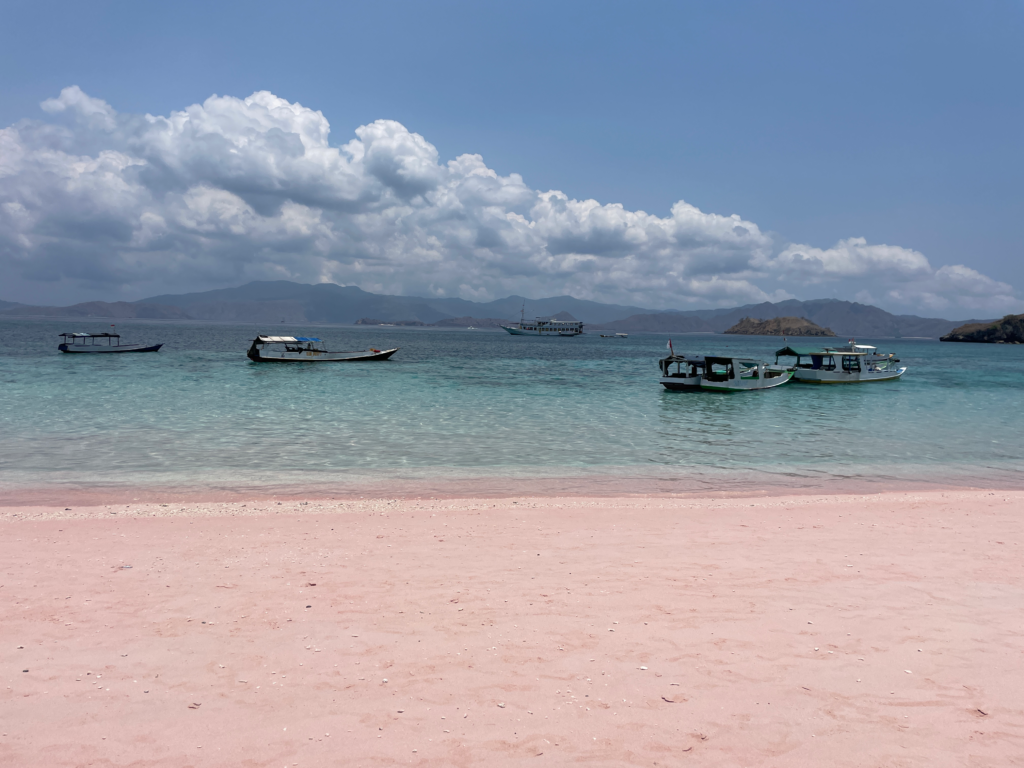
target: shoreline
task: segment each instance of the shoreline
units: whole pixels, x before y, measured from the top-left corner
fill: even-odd
[[[0,508],[1,620],[7,642],[0,648],[0,763],[25,766],[130,765],[140,766],[497,765],[802,765],[1002,766],[1023,764],[1024,732],[1021,608],[1024,603],[1024,491],[974,490],[717,498],[567,497],[265,501]]]
[[[637,509],[687,512],[716,509],[751,508],[813,509],[817,506],[922,504],[940,500],[949,503],[991,498],[1016,499],[1024,511],[1024,490],[985,488],[929,488],[894,490],[849,491],[840,493],[823,493],[816,489],[799,492],[763,490],[758,493],[738,491],[727,493],[586,495],[582,494],[545,495],[541,494],[462,495],[354,496],[295,495],[291,496],[184,497],[159,496],[152,500],[144,498],[87,500],[69,508],[61,504],[0,501],[0,522],[84,521],[117,519],[254,517],[305,516],[316,514],[351,514],[384,510],[476,510],[480,509],[514,511],[525,509],[581,510],[596,507],[610,507],[624,512]]]
[[[327,500],[350,501],[368,498],[416,499],[498,499],[518,497],[655,498],[722,498],[868,494],[911,492],[996,490],[1001,492],[1024,490],[1024,473],[1005,473],[989,477],[956,478],[950,476],[910,479],[872,475],[856,477],[796,476],[787,473],[751,472],[727,482],[714,474],[657,475],[603,474],[595,473],[568,477],[488,476],[373,480],[366,478],[341,482],[300,482],[262,486],[214,484],[189,487],[178,485],[90,485],[53,483],[40,486],[0,486],[0,507],[87,506],[133,503],[220,503],[225,502]]]

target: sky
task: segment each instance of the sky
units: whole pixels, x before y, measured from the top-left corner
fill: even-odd
[[[535,298],[560,294],[661,309],[730,306],[767,300],[832,297],[871,303],[893,311],[961,319],[1024,311],[1024,151],[1021,140],[1024,111],[1024,3],[557,2],[199,3],[58,2],[6,0],[0,42],[0,299],[43,304],[138,299],[149,295],[226,287],[257,279],[339,282],[378,292],[487,300],[515,293]]]

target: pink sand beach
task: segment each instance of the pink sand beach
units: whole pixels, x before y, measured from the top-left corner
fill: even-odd
[[[1024,491],[956,490],[742,498],[586,497],[118,502],[0,507],[0,765],[13,766],[711,766],[1024,766]]]

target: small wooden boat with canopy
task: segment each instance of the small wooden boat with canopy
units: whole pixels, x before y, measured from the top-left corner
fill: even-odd
[[[83,353],[88,354],[111,353],[146,352],[157,352],[164,344],[147,345],[143,344],[122,344],[118,333],[63,333],[59,335],[63,340],[58,347],[59,351],[65,353]]]
[[[399,348],[384,350],[371,348],[366,350],[347,352],[332,352],[327,350],[323,340],[314,337],[268,336],[260,335],[254,339],[247,353],[248,358],[255,362],[347,362],[388,360]]]

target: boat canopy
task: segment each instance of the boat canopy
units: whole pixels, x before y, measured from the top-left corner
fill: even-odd
[[[702,366],[705,364],[705,358],[699,357],[688,357],[681,355],[671,355],[663,359],[663,362],[672,363],[683,363]]]
[[[77,338],[120,338],[120,334],[110,333],[88,333],[76,332],[74,333],[63,333],[58,335],[62,337]]]
[[[787,346],[775,352],[776,357],[783,356],[808,356],[829,355],[833,353],[830,350],[822,348],[806,347],[799,347]]]
[[[261,343],[280,343],[303,342],[321,342],[322,340],[318,338],[310,337],[275,336],[261,336],[258,337],[257,341]]]
[[[747,359],[722,357],[709,357],[704,358],[706,365],[722,365],[737,364],[746,367],[755,367],[759,365],[759,362],[751,359]]]

